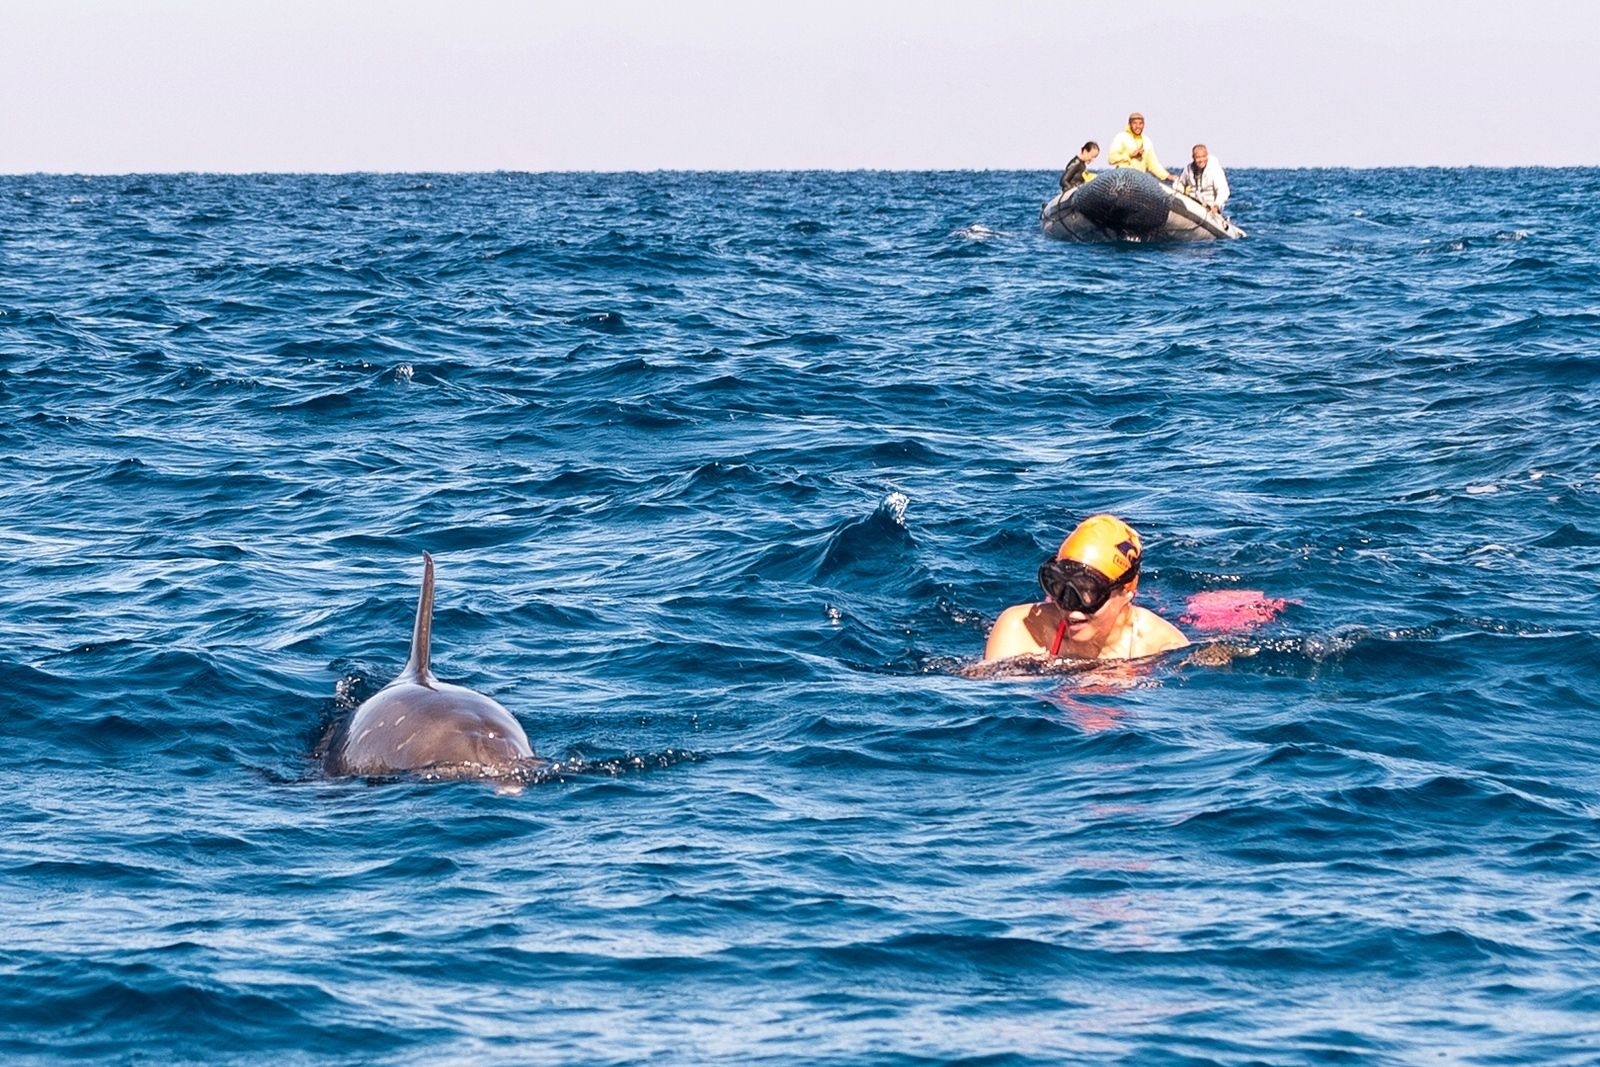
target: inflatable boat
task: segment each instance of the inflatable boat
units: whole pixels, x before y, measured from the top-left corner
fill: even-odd
[[[1102,172],[1091,180],[1048,201],[1041,210],[1041,223],[1046,236],[1082,242],[1148,242],[1242,238],[1247,234],[1222,215],[1211,212],[1197,200],[1172,190],[1143,170],[1123,169]]]

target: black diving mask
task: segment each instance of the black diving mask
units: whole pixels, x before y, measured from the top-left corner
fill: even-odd
[[[1039,581],[1046,595],[1065,612],[1080,612],[1086,615],[1092,615],[1104,606],[1116,590],[1130,583],[1138,574],[1137,563],[1115,581],[1107,579],[1101,572],[1078,561],[1053,557],[1039,567]]]

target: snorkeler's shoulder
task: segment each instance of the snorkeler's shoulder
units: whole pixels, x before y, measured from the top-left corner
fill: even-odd
[[[1188,646],[1191,642],[1175,625],[1148,609],[1136,605],[1133,610],[1137,613],[1135,658],[1153,655]]]
[[[1019,655],[1040,653],[1046,649],[1046,631],[1048,627],[1044,618],[1047,605],[1042,603],[1023,603],[1006,608],[996,620],[990,631],[983,658],[987,661],[1008,658]]]

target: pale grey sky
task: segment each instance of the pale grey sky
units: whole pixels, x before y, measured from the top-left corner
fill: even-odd
[[[1202,139],[1229,166],[1600,165],[1600,112],[1594,67],[1600,55],[1600,3],[1595,0],[1181,0],[996,0],[961,4],[944,0],[543,0],[0,0],[0,172],[774,169],[778,168],[1057,168],[1086,138],[1108,143],[1132,108],[1144,111],[1163,162],[1175,169]]]

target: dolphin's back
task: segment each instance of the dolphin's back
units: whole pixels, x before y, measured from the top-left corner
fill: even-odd
[[[534,755],[524,730],[501,704],[468,688],[435,681],[429,687],[408,681],[396,681],[365,702],[351,719],[341,751],[342,774],[368,775],[419,770],[440,765],[483,767],[485,774]]]
[[[494,699],[468,688],[438,681],[430,671],[430,648],[435,569],[430,555],[424,552],[424,574],[408,663],[399,676],[359,706],[343,730],[328,765],[337,774],[371,775],[420,770],[431,767],[450,767],[453,773],[493,776],[534,755],[525,732],[515,718]]]

